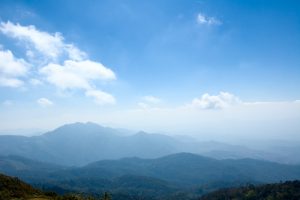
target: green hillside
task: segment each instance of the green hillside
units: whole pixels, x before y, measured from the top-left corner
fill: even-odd
[[[300,180],[300,166],[294,165],[287,165],[250,159],[242,159],[238,160],[232,159],[222,160],[218,160],[188,153],[179,153],[155,159],[126,158],[117,160],[104,160],[92,163],[88,165],[80,167],[69,167],[63,168],[23,158],[10,156],[8,157],[0,157],[0,172],[12,176],[16,176],[38,188],[48,191],[53,191],[59,194],[76,193],[91,194],[96,196],[102,194],[107,191],[111,192],[114,200],[126,200],[131,198],[126,195],[150,199],[165,199],[172,197],[171,199],[192,199],[219,189],[244,186],[248,184],[259,184],[274,183],[282,181]]]
[[[206,195],[199,199],[202,200],[299,200],[300,198],[300,181],[288,181],[284,183],[270,184],[268,184],[260,186],[254,186],[252,185],[245,187],[226,189],[219,190]]]
[[[17,178],[0,174],[0,200],[112,200],[126,200],[137,199],[138,196],[145,200],[179,200],[186,199],[197,200],[196,196],[192,194],[186,194],[178,192],[170,196],[160,196],[159,194],[147,195],[138,195],[132,190],[128,188],[118,192],[115,191],[112,196],[105,192],[95,197],[91,197],[92,194],[78,195],[80,194],[71,194],[60,196],[53,192],[43,192],[25,183]],[[268,184],[257,186],[250,185],[236,188],[222,189],[205,195],[200,198],[198,194],[198,200],[300,200],[300,181],[288,181],[283,183]],[[128,181],[124,181],[128,184],[134,187],[140,187],[133,184]],[[160,182],[156,189],[164,189],[168,190],[168,188],[159,188]],[[127,180],[129,179],[123,177]]]
[[[34,199],[34,197],[40,197],[44,196],[42,192],[36,189],[16,178],[11,177],[0,174],[0,200],[17,199]]]
[[[40,190],[34,188],[30,185],[26,183],[15,177],[5,176],[7,175],[0,174],[0,200],[94,200],[94,198],[90,197],[85,197],[78,195],[71,194],[71,195],[58,196],[56,193],[52,192],[43,192]],[[102,199],[104,198],[100,198],[98,199]]]

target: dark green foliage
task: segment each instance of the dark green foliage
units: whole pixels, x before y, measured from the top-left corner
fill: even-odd
[[[30,196],[35,195],[40,195],[42,194],[39,190],[35,189],[29,185],[19,180],[18,178],[14,178],[0,174],[0,199],[2,200],[6,200],[12,198],[18,198]]]
[[[102,196],[100,200],[111,200],[111,197],[109,193],[107,192],[105,192],[103,196]]]
[[[34,188],[30,185],[25,183],[19,179],[15,177],[11,177],[1,174],[0,175],[0,200],[17,200],[15,199],[22,200],[32,199],[36,198],[46,200],[96,200],[96,199],[92,197],[79,195],[69,194],[61,196],[59,196],[54,192],[48,191],[50,192],[43,192],[39,190]],[[105,195],[109,197],[108,193]],[[109,198],[104,199],[109,200]]]
[[[250,185],[245,187],[237,188],[223,189],[206,195],[199,199],[202,200],[299,200],[300,198],[300,181],[288,181],[284,183],[272,184],[268,184],[260,186],[256,186]]]
[[[250,159],[246,159],[236,160],[232,159],[224,160],[218,160],[188,153],[179,153],[155,159],[124,158],[119,160],[105,160],[93,163],[83,167],[61,168],[55,166],[47,167],[47,164],[14,157],[0,157],[0,171],[6,172],[9,168],[9,175],[17,176],[23,180],[45,191],[53,191],[59,194],[77,193],[94,195],[96,197],[100,198],[99,194],[103,194],[106,190],[111,192],[113,200],[142,199],[192,199],[196,197],[221,188],[238,187],[250,183],[254,184],[269,183],[290,180],[300,179],[300,167]],[[11,168],[7,166],[16,166]]]
[[[198,189],[198,194],[196,190],[186,190],[185,192],[178,190],[168,195],[164,195],[157,193],[153,189],[152,193],[148,193],[142,190],[124,190],[121,192],[113,191],[112,195],[105,191],[101,195],[93,194],[79,194],[75,193],[71,194],[67,194],[60,196],[53,192],[43,192],[34,188],[18,179],[0,174],[0,200],[11,200],[16,199],[25,200],[35,198],[46,200],[140,200],[138,199],[147,200],[196,200],[206,188]],[[242,187],[236,188],[222,189],[202,196],[199,200],[300,200],[300,181],[288,181],[284,183],[268,184],[259,186],[249,185]],[[131,184],[124,182],[127,184]]]
[[[288,180],[300,179],[300,166],[295,166],[280,164],[264,161],[249,159],[233,160],[235,159],[222,160],[218,160],[188,153],[179,153],[155,159],[150,159],[128,158],[117,160],[106,160],[93,163],[83,167],[65,171],[59,171],[58,174],[54,173],[53,176],[64,177],[71,179],[83,178],[102,179],[110,180],[128,175],[132,175],[142,177],[151,177],[151,178],[163,181],[182,187],[189,187],[221,182],[226,182],[255,183],[259,182],[263,183],[276,182]]]

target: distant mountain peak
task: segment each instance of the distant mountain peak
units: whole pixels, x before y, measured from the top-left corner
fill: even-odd
[[[144,131],[140,131],[135,134],[137,135],[141,135],[141,136],[145,135],[149,135],[150,134]]]
[[[75,127],[73,126],[80,127],[97,127],[102,128],[104,127],[96,123],[88,121],[89,122],[77,122],[66,124],[60,127]]]
[[[181,153],[176,153],[162,157],[163,158],[170,158],[168,159],[173,158],[179,159],[181,158],[188,159],[186,158],[195,159],[202,159],[211,160],[215,160],[215,159],[204,156],[198,154],[187,152],[179,152]]]
[[[72,135],[77,134],[100,133],[111,132],[113,129],[105,127],[93,122],[85,122],[87,123],[81,122],[76,122],[74,123],[66,124],[61,126],[57,128],[52,131],[45,133],[44,135],[48,136],[51,135]]]

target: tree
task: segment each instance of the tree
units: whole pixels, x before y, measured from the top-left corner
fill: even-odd
[[[101,199],[102,200],[111,200],[111,197],[109,193],[107,192],[105,192]]]

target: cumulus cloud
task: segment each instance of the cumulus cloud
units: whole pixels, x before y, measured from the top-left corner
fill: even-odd
[[[87,54],[79,49],[75,46],[72,44],[65,44],[64,48],[67,52],[69,56],[70,59],[78,61],[83,60],[87,58]]]
[[[240,104],[241,102],[241,100],[237,97],[234,95],[227,92],[221,92],[217,95],[211,95],[207,93],[202,95],[200,98],[196,98],[192,101],[191,106],[192,106],[203,109],[220,109],[228,107],[234,105]]]
[[[53,102],[46,98],[39,98],[37,101],[38,104],[43,107],[48,107],[53,105]]]
[[[53,34],[36,29],[36,27],[32,25],[28,26],[23,26],[19,24],[14,24],[9,21],[5,23],[3,21],[0,25],[0,31],[4,34],[9,37],[14,38],[25,43],[28,50],[26,54],[30,57],[34,57],[33,49],[38,52],[47,58],[56,60],[60,56],[63,54],[67,54],[68,57],[74,60],[82,60],[86,57],[86,53],[78,49],[75,45],[71,44],[66,44],[63,37],[61,33],[57,32]]]
[[[71,43],[66,43],[62,34],[58,32],[54,33],[50,33],[39,30],[34,25],[24,26],[7,21],[9,22],[0,22],[0,33],[17,40],[25,47],[26,51],[25,56],[30,63],[35,66],[29,74],[42,75],[42,77],[27,77],[27,80],[31,85],[38,86],[44,85],[41,83],[49,83],[61,90],[65,90],[82,89],[86,96],[93,97],[98,104],[105,104],[105,102],[112,104],[116,102],[113,96],[100,90],[96,86],[96,81],[108,81],[115,80],[116,76],[114,72],[99,62],[93,61],[89,59],[87,54]],[[29,64],[23,59],[16,59],[10,51],[0,51],[0,86],[18,87],[24,84],[24,82],[20,77],[25,76],[29,70],[28,69]]]
[[[4,51],[0,51],[0,86],[15,87],[19,87],[23,85],[23,81],[20,78],[25,76],[28,72],[29,68],[29,64],[24,60],[15,58],[12,52],[8,50]]]
[[[115,98],[111,95],[105,92],[98,90],[89,90],[85,92],[85,94],[87,97],[91,97],[94,98],[95,103],[100,104],[98,105],[111,104],[115,104],[116,102]]]
[[[222,24],[221,21],[213,17],[208,17],[201,13],[198,13],[197,18],[197,23],[203,25],[218,25]]]
[[[92,80],[112,80],[116,79],[114,72],[100,63],[91,61],[90,60],[80,61],[66,60],[63,65],[51,63],[44,67],[40,69],[40,73],[44,75],[47,81],[52,84],[63,90],[68,89],[84,89],[89,90],[92,88],[91,83]]]

